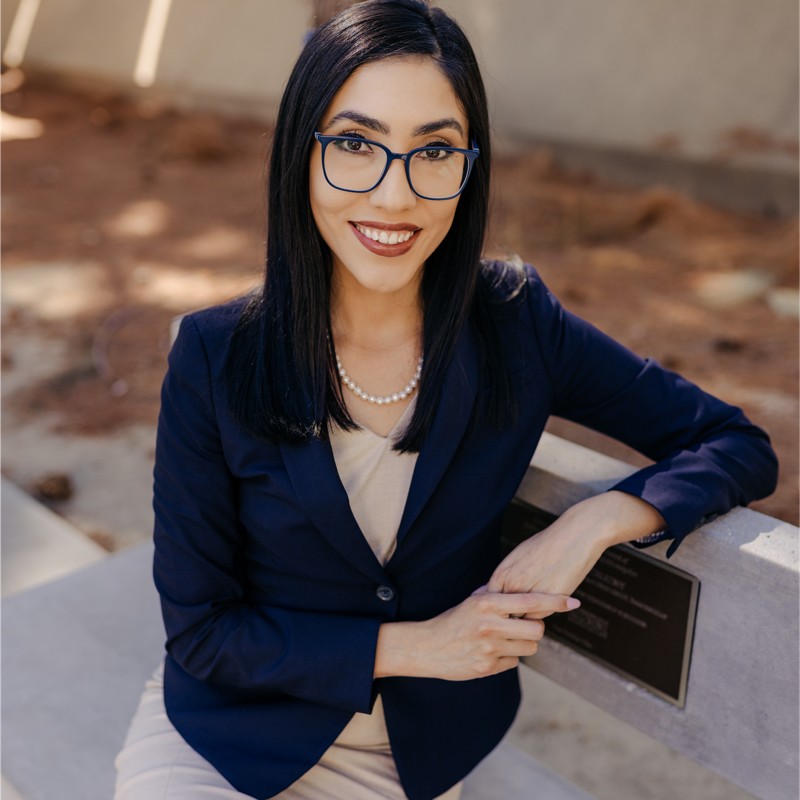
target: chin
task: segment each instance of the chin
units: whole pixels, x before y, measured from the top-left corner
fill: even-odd
[[[417,291],[421,278],[424,264],[405,264],[397,263],[398,259],[380,259],[386,263],[375,262],[358,264],[353,267],[343,266],[341,260],[334,258],[334,270],[339,273],[339,281],[347,284],[354,283],[366,290],[380,294],[391,294],[411,290]]]

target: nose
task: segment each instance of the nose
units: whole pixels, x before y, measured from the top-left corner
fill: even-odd
[[[390,165],[388,170],[380,184],[370,193],[370,202],[374,207],[392,211],[398,211],[407,209],[416,205],[417,197],[412,191],[407,178],[404,162],[400,159],[395,159]]]

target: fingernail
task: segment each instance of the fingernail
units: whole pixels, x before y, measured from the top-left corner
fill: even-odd
[[[479,587],[471,593],[473,595],[472,596],[485,593],[487,590],[487,585],[484,585]]]
[[[574,610],[580,607],[581,603],[579,599],[570,596],[567,600],[567,606],[568,610]]]

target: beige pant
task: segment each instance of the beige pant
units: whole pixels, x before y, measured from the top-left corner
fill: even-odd
[[[163,696],[163,663],[147,683],[123,747],[116,760],[117,776],[115,800],[253,800],[232,787],[212,766],[186,743],[167,718]],[[322,757],[319,763],[278,796],[278,800],[405,800],[391,752],[388,748],[352,748],[334,744]],[[458,800],[462,791],[460,783],[437,800]]]

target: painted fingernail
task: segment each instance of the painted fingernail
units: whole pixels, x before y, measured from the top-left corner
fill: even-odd
[[[573,597],[569,597],[566,603],[568,610],[574,610],[580,607],[581,603],[578,599]]]

